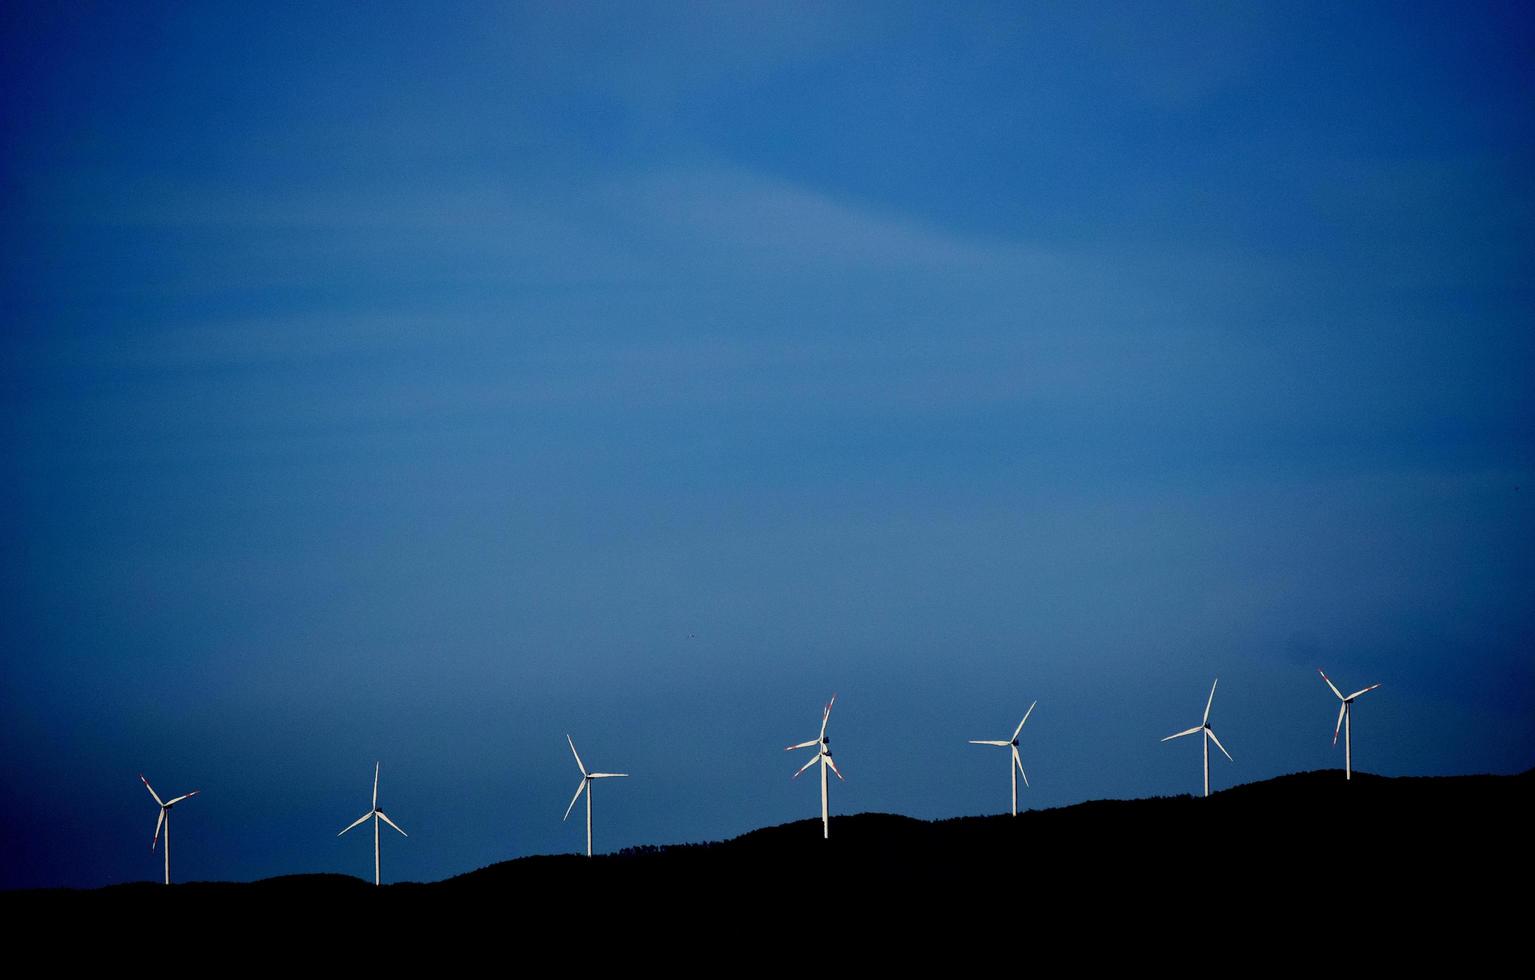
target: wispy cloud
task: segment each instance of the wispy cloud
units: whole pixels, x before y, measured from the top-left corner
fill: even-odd
[[[905,217],[855,205],[782,178],[724,169],[698,169],[637,177],[605,188],[605,199],[641,233],[705,258],[712,265],[737,262],[743,269],[778,275],[790,269],[822,275],[852,271],[921,272],[996,271],[1001,265],[1042,267],[1050,258],[1043,252],[956,235]]]

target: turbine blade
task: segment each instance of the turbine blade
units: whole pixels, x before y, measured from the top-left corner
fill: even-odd
[[[1038,702],[1036,701],[1030,705],[1030,706],[1022,720],[1021,720],[1012,737],[1013,741],[1018,738],[1022,728],[1031,714]]]
[[[821,757],[819,753],[813,757],[791,776],[791,779],[796,779],[806,770],[817,763]]]
[[[184,800],[199,794],[201,790],[195,790],[175,798],[163,804],[167,809]]]
[[[1171,735],[1161,740],[1163,742],[1180,737],[1182,737],[1196,733],[1202,730],[1202,726],[1196,726],[1189,729]]]
[[[1363,694],[1380,687],[1380,684],[1375,684],[1349,695],[1346,700],[1351,701]]]
[[[1230,755],[1221,743],[1215,734],[1212,729],[1206,728],[1205,731],[1208,736],[1226,756],[1229,761],[1234,761]]]
[[[631,774],[625,773],[617,773],[593,772],[588,775],[588,779],[613,778],[627,777]]]
[[[578,788],[567,809],[562,821],[566,820],[583,791],[587,790],[588,784],[588,780],[584,775],[578,787]]]
[[[1344,697],[1339,690],[1327,676],[1319,667],[1319,673],[1332,691],[1341,701]]]
[[[163,802],[156,792],[153,789],[142,774],[140,777],[147,789],[158,805],[164,806]]]
[[[821,727],[820,734],[817,740],[818,742],[825,737],[825,733],[830,714],[835,702],[837,696],[835,692],[831,699],[826,706],[823,713],[823,721]]]
[[[1017,767],[1018,771],[1024,780],[1026,787],[1029,786],[1028,778],[1023,768],[1018,750],[1015,745],[1012,751],[1013,761]]]
[[[395,829],[403,835],[408,837],[409,836],[382,811],[376,811],[380,819]]]
[[[1348,703],[1345,699],[1341,704],[1335,728],[1332,744],[1335,746],[1347,711]]]
[[[824,756],[826,763],[837,776],[839,780],[843,780],[844,778],[833,761],[832,757],[829,754]]]
[[[166,817],[166,811],[163,805],[160,810],[151,846],[151,852],[155,849],[161,829]]]
[[[373,808],[377,809],[377,801],[380,763],[376,761],[375,778],[373,786]]]
[[[791,751],[819,745],[819,739],[814,740],[810,740],[786,747],[786,751]]]
[[[589,775],[577,751],[569,734],[567,734],[567,740],[577,763],[584,776]]]
[[[1208,699],[1207,704],[1201,724],[1208,722],[1208,718],[1213,702],[1213,697],[1218,681],[1217,677],[1214,682]]]
[[[369,811],[338,833],[338,837],[343,835],[347,832],[363,823],[371,817],[373,811]]]
[[[1011,743],[1007,741],[993,740],[969,740],[970,744],[978,744],[1003,747],[1011,746]]]

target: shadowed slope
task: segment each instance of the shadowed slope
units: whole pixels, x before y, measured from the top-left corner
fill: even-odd
[[[300,875],[242,884],[126,885],[90,891],[11,892],[4,898],[7,915],[49,923],[87,920],[107,928],[144,929],[168,915],[204,939],[278,917],[292,935],[323,943],[331,931],[400,926],[395,942],[448,934],[467,944],[493,941],[508,928],[552,940],[581,938],[592,930],[637,940],[682,928],[715,941],[759,942],[767,933],[809,928],[816,908],[855,910],[861,921],[918,933],[887,936],[921,944],[1027,920],[1037,930],[1072,932],[1098,922],[1112,941],[1094,954],[1114,960],[1131,954],[1122,941],[1152,949],[1195,926],[1230,939],[1263,928],[1339,949],[1362,930],[1496,930],[1513,912],[1490,899],[1505,884],[1529,878],[1528,827],[1535,810],[1534,770],[1517,776],[1385,778],[1356,773],[1350,784],[1336,772],[1299,773],[1221,791],[1207,800],[1190,796],[1094,801],[1054,809],[930,822],[877,812],[835,817],[832,840],[822,841],[818,818],[762,829],[722,842],[635,848],[590,859],[575,855],[537,856],[504,862],[433,884],[371,885],[344,875]],[[807,942],[829,949],[834,930],[806,935]]]

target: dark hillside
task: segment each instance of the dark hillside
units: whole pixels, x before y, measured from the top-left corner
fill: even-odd
[[[833,818],[831,841],[821,841],[816,819],[761,829],[724,842],[639,848],[589,860],[572,854],[512,860],[432,884],[398,884],[379,889],[348,875],[291,876],[250,883],[133,884],[90,891],[11,892],[3,897],[7,918],[48,930],[87,922],[102,935],[126,935],[171,921],[204,944],[275,928],[287,941],[324,944],[333,932],[377,932],[401,955],[420,955],[435,942],[466,950],[517,936],[555,942],[596,935],[654,946],[660,936],[688,936],[687,957],[701,955],[708,944],[755,945],[797,936],[827,952],[878,939],[883,955],[932,955],[935,945],[972,935],[1027,934],[1029,946],[1088,943],[1080,952],[1104,963],[1174,952],[1183,938],[1204,934],[1217,945],[1264,936],[1280,958],[1381,936],[1426,954],[1469,932],[1505,941],[1527,916],[1522,897],[1531,873],[1532,772],[1510,777],[1384,778],[1361,774],[1346,784],[1337,772],[1300,773],[1226,790],[1204,800],[1186,796],[1086,803],[1011,816],[967,817],[931,822],[875,812]]]

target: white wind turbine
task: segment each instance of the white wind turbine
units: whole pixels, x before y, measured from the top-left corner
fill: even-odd
[[[151,852],[155,849],[163,825],[166,843],[164,849],[164,881],[165,885],[170,885],[169,862],[169,812],[173,806],[191,797],[199,794],[200,790],[195,790],[168,801],[163,801],[152,787],[148,783],[146,778],[141,774],[140,778],[153,798],[160,808],[154,835],[151,846]]]
[[[375,877],[375,886],[381,884],[380,863],[380,821],[386,823],[404,836],[409,836],[378,807],[378,796],[379,764],[376,762],[372,802],[372,809],[337,834],[338,838],[372,817],[374,825]]]
[[[829,750],[829,739],[826,734],[829,716],[836,699],[835,693],[831,700],[825,707],[819,736],[815,739],[788,746],[785,751],[791,751],[813,746],[818,747],[818,753],[800,768],[790,779],[795,779],[813,765],[820,763],[821,808],[823,824],[823,839],[829,839],[829,818],[828,797],[829,785],[827,772],[828,768],[838,776],[840,781],[844,778],[836,766]]]
[[[582,761],[568,733],[567,740],[583,777],[576,793],[573,797],[562,820],[567,820],[577,800],[586,793],[586,834],[587,840],[586,853],[589,858],[593,855],[592,844],[592,795],[590,785],[592,780],[606,778],[615,778],[628,777],[627,773],[588,772]]]
[[[1340,710],[1333,740],[1334,747],[1337,741],[1340,726],[1344,734],[1345,746],[1346,780],[1351,780],[1351,705],[1358,697],[1381,686],[1379,682],[1345,697],[1319,667],[1319,672],[1332,691],[1341,701]]]
[[[1012,789],[1012,815],[1016,818],[1017,810],[1017,781],[1019,775],[1023,775],[1025,786],[1029,786],[1026,774],[1023,769],[1018,747],[1018,741],[1021,730],[1038,701],[1032,703],[1009,741],[991,740],[969,740],[971,744],[977,744],[1011,748],[1011,760],[1010,769]]]
[[[1203,751],[1204,797],[1209,797],[1209,756],[1208,749],[1209,743],[1213,741],[1221,751],[1230,761],[1234,761],[1216,736],[1208,721],[1214,693],[1218,682],[1218,677],[1213,684],[1204,714],[1201,725],[1173,734],[1161,740],[1165,742],[1180,737],[1202,732],[1206,737],[1202,739]]]

